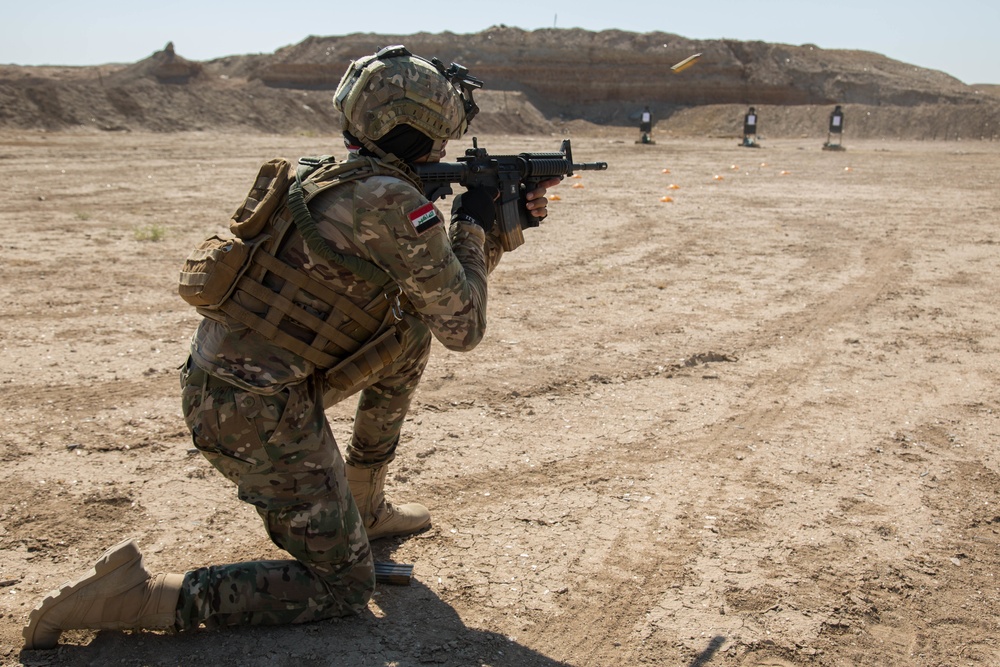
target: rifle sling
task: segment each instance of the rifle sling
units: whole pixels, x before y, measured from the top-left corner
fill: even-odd
[[[391,277],[375,264],[359,257],[336,252],[321,236],[307,206],[308,201],[330,186],[360,179],[371,175],[385,172],[396,176],[400,175],[386,165],[367,158],[361,165],[354,162],[342,163],[320,163],[310,162],[300,165],[288,191],[288,208],[298,229],[311,251],[326,260],[347,268],[363,280],[386,288],[393,282]]]

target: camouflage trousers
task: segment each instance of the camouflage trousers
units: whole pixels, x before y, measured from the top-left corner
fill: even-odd
[[[346,462],[359,467],[377,467],[390,462],[394,459],[403,423],[429,357],[431,335],[426,325],[414,316],[404,313],[409,325],[402,338],[403,353],[395,362],[370,379],[361,391],[356,411],[351,440],[346,450]],[[350,394],[328,389],[324,398],[324,405],[328,408],[349,398]]]
[[[181,373],[183,412],[195,445],[213,466],[237,486],[238,498],[255,506],[272,541],[296,560],[269,560],[203,567],[185,574],[177,612],[177,629],[231,625],[301,623],[357,613],[365,608],[374,588],[373,560],[366,535],[345,477],[344,463],[323,410],[350,397],[324,387],[320,376],[268,396],[245,391],[208,374],[189,361]],[[410,325],[402,340],[404,352],[396,362],[369,380],[360,393],[348,456],[350,463],[363,467],[379,466],[393,460],[400,432],[429,356],[431,335],[425,324],[406,314]]]
[[[272,541],[296,560],[265,560],[204,567],[185,573],[177,610],[177,630],[230,625],[299,623],[358,613],[365,608],[374,588],[373,559],[365,531],[346,480],[343,461],[323,410],[321,385],[318,379],[289,386],[278,394],[266,396],[241,390],[204,372],[190,361],[181,374],[183,412],[195,445],[220,472],[236,485],[240,499],[255,506]]]

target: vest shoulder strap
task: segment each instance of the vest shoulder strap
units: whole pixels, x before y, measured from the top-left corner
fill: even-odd
[[[359,157],[348,162],[338,163],[328,156],[313,158],[301,158],[293,180],[288,189],[288,206],[296,226],[310,249],[319,256],[347,268],[364,280],[388,289],[392,281],[391,277],[375,264],[358,257],[338,253],[323,240],[306,205],[319,194],[334,186],[374,175],[388,175],[413,183],[413,175],[402,166],[397,166],[369,157]]]

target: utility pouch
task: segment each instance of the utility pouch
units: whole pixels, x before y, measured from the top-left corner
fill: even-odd
[[[188,303],[199,308],[215,309],[229,297],[241,276],[249,266],[251,257],[260,244],[269,238],[269,235],[261,235],[249,242],[236,238],[226,238],[214,235],[206,239],[195,248],[184,262],[180,272],[178,287],[178,293]]]
[[[296,175],[289,161],[282,158],[276,158],[263,163],[247,196],[231,217],[230,230],[234,235],[242,239],[251,239],[260,234],[271,217],[279,207],[285,203],[289,187]]]
[[[404,318],[392,323],[389,318],[395,319],[394,310],[390,308],[383,330],[351,354],[339,362],[325,373],[325,379],[331,387],[341,392],[348,392],[358,389],[363,382],[370,381],[385,368],[395,362],[403,354],[402,339],[409,327]]]

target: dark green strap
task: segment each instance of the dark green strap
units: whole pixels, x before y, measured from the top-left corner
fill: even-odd
[[[310,160],[299,165],[294,182],[290,185],[288,195],[288,207],[295,223],[311,251],[326,260],[344,267],[367,282],[375,284],[384,288],[393,283],[392,278],[376,265],[359,257],[336,252],[322,237],[318,231],[316,222],[310,213],[306,204],[303,191],[302,180],[306,178],[325,162],[321,160]]]

